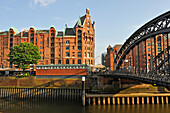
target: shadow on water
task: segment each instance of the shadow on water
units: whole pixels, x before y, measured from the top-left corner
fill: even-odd
[[[42,102],[34,101],[15,101],[17,100],[12,101],[0,100],[0,113],[170,113],[170,105],[166,104],[156,104],[134,105],[94,105],[83,107],[82,106],[80,103],[69,102],[65,102],[61,101],[62,102],[48,101],[40,101]]]

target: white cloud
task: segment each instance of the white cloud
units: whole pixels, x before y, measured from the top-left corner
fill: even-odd
[[[11,10],[11,8],[9,7],[4,6],[0,6],[0,8],[7,10]]]
[[[62,20],[64,18],[58,17],[53,18],[56,20]]]
[[[58,0],[34,0],[30,2],[30,7],[34,8],[37,4],[40,4],[40,6],[45,7],[50,4],[56,2]]]

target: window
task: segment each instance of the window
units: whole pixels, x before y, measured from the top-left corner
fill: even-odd
[[[66,57],[69,57],[70,56],[69,52],[66,52]]]
[[[61,57],[60,53],[59,56],[60,57]]]
[[[51,64],[54,64],[54,59],[51,59]]]
[[[54,33],[51,33],[51,37],[54,37]]]
[[[81,46],[78,46],[78,50],[81,50]]]
[[[73,60],[73,64],[75,64],[75,60]]]
[[[69,40],[65,42],[67,43],[65,44],[69,44]]]
[[[78,35],[81,35],[82,31],[80,30],[78,30]]]
[[[93,64],[93,60],[91,60],[91,64]]]
[[[54,43],[54,38],[51,38],[51,42]]]
[[[74,51],[74,46],[72,48]]]
[[[51,43],[51,46],[54,47],[54,43]]]
[[[88,57],[90,57],[90,53],[88,51],[87,56]]]
[[[81,64],[81,59],[78,59],[78,64]]]
[[[59,51],[60,53],[60,49],[59,47]]]
[[[82,45],[81,41],[79,39],[78,44],[78,45]]]
[[[148,50],[149,51],[150,51],[149,47]]]
[[[78,57],[81,57],[81,52],[78,52]]]
[[[75,53],[73,51],[72,56],[75,57]]]
[[[54,48],[53,49],[52,47],[51,52],[54,53]]]
[[[58,64],[61,64],[61,60],[58,60]]]
[[[85,51],[84,57],[86,57],[86,53]]]
[[[54,58],[54,54],[51,54],[51,58]]]
[[[69,64],[69,59],[67,59],[66,62],[66,64]]]
[[[60,41],[59,43],[59,47],[61,45]]]
[[[66,50],[69,50],[69,46],[66,46]]]
[[[30,35],[30,42],[34,44],[34,34],[33,31]]]

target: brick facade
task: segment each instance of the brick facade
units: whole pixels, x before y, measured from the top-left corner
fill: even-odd
[[[87,64],[94,65],[94,59],[95,39],[95,21],[91,22],[90,10],[86,8],[86,13],[84,16],[80,17],[79,18],[77,22],[73,28],[68,28],[66,24],[65,29],[64,31],[57,31],[57,29],[53,26],[51,26],[49,30],[38,30],[33,26],[31,26],[29,30],[27,30],[19,32],[16,28],[12,27],[8,31],[0,32],[0,67],[2,68],[11,67],[15,67],[6,60],[8,59],[7,55],[10,51],[10,48],[21,43],[25,42],[32,43],[39,48],[40,53],[41,57],[41,60],[39,60],[38,65],[62,64]]]

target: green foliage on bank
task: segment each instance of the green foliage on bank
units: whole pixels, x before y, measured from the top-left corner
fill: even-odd
[[[32,43],[21,43],[20,45],[16,45],[13,47],[12,48],[9,54],[8,55],[9,59],[7,60],[11,63],[14,64],[16,68],[23,69],[23,71],[24,71],[29,68],[27,67],[31,64],[37,64],[39,59],[41,59],[40,53],[38,47],[33,45]]]

